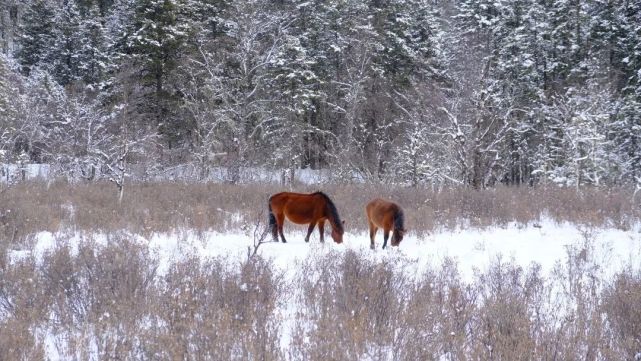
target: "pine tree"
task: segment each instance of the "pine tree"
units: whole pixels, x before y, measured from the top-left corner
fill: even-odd
[[[641,183],[641,3],[623,1],[616,3],[615,22],[610,27],[611,31],[604,33],[616,39],[610,48],[611,62],[616,71],[614,81],[620,93],[620,107],[609,128],[609,134],[614,144],[613,150],[620,165],[622,183]],[[607,20],[603,20],[601,28],[607,29]]]
[[[19,20],[22,16],[27,5],[23,0],[4,0],[0,5],[0,52],[4,54],[8,54],[13,52],[19,31]]]
[[[5,63],[5,58],[0,55],[0,163],[5,162],[10,155],[12,143],[11,141],[15,134],[15,128],[14,124],[15,120],[15,113],[11,105],[14,100],[10,88],[9,70]]]
[[[31,71],[32,67],[37,66],[50,61],[48,56],[54,43],[54,21],[55,15],[54,11],[51,7],[50,2],[46,0],[34,0],[25,13],[23,21],[23,26],[18,42],[18,48],[16,57],[21,65],[23,73],[27,74]]]
[[[140,67],[141,71],[140,85],[147,91],[141,98],[138,108],[141,113],[146,114],[149,120],[154,120],[160,131],[166,138],[170,147],[184,136],[185,124],[173,116],[179,96],[176,90],[169,81],[177,68],[187,33],[185,26],[178,17],[180,10],[181,3],[174,0],[146,0],[136,2],[132,22],[132,30],[127,39],[127,51],[136,66]]]
[[[7,66],[6,66],[4,57],[0,56],[0,118],[7,118],[9,110],[9,105],[10,99],[9,90],[10,86],[9,81],[9,76]]]
[[[110,67],[111,60],[108,55],[108,41],[105,28],[103,27],[98,7],[94,6],[90,9],[89,16],[82,21],[79,32],[81,41],[80,47],[77,51],[77,57],[79,64],[79,74],[85,83],[92,85],[97,84],[104,80],[107,72]]]
[[[582,81],[585,77],[585,68],[581,65],[586,55],[584,43],[589,25],[588,16],[585,3],[579,0],[554,0],[551,7],[548,9],[550,20],[551,29],[550,36],[552,43],[549,67],[549,72],[552,83],[552,87],[557,93],[562,94],[565,87],[575,85],[572,83]]]
[[[225,11],[228,11],[232,6],[229,0],[186,0],[185,4],[182,8],[182,18],[187,19],[190,24],[188,27],[191,34],[190,39],[192,41],[196,39],[207,38],[212,39],[224,35],[228,29],[225,23]]]
[[[119,0],[74,0],[81,14],[85,17],[90,16],[92,12],[94,7],[98,9],[100,16],[106,16],[112,8],[115,2]]]
[[[435,19],[431,12],[427,2],[420,0],[395,0],[387,2],[381,2],[375,1],[371,3],[372,19],[372,26],[376,31],[378,35],[379,50],[376,55],[375,62],[377,68],[387,78],[393,81],[394,85],[402,87],[411,84],[412,77],[419,77],[426,78],[434,75],[438,66],[435,61],[436,51],[433,39],[436,31],[434,27],[436,23]]]
[[[81,48],[83,40],[82,36],[85,35],[80,32],[80,24],[81,20],[80,13],[74,1],[67,1],[66,3],[56,16],[55,20],[56,26],[53,33],[53,46],[49,51],[49,57],[52,61],[47,66],[55,80],[62,85],[65,86],[80,79],[80,69],[82,60],[78,58],[78,53]]]

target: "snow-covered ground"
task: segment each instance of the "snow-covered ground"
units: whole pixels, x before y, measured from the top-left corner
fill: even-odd
[[[136,180],[157,181],[192,181],[222,183],[231,181],[228,169],[224,167],[211,167],[206,175],[202,175],[202,170],[192,164],[183,164],[151,172],[143,166],[131,165],[128,171],[131,178]],[[263,183],[276,184],[296,182],[309,185],[326,183],[331,177],[331,171],[327,169],[316,170],[312,169],[296,169],[292,175],[290,170],[277,170],[260,167],[240,167],[237,182],[241,184],[250,184]],[[63,176],[72,181],[75,180],[71,174],[56,174],[56,170],[50,164],[20,164],[0,163],[0,183],[10,183],[20,180],[48,180]],[[106,179],[107,175],[101,173],[98,166],[95,171],[97,179]],[[362,180],[361,176],[355,173],[352,177],[352,181]]]
[[[544,274],[551,271],[556,264],[566,262],[570,251],[588,248],[591,253],[590,257],[599,267],[603,277],[608,278],[626,268],[638,270],[641,266],[641,225],[625,231],[616,229],[595,229],[569,224],[557,224],[550,220],[525,226],[514,224],[480,230],[476,229],[439,230],[423,236],[409,233],[398,248],[381,249],[382,233],[377,234],[377,250],[369,250],[369,238],[366,232],[345,234],[343,245],[335,244],[329,236],[324,244],[319,243],[317,231],[308,244],[303,241],[305,228],[288,224],[286,230],[288,244],[269,242],[260,246],[259,253],[268,258],[287,275],[295,276],[298,263],[308,258],[333,252],[357,251],[364,257],[380,260],[389,257],[403,258],[410,266],[405,268],[408,276],[419,275],[427,268],[435,269],[446,259],[454,259],[464,281],[473,282],[475,274],[488,269],[498,258],[525,267],[535,263],[540,265]],[[168,234],[156,234],[148,238],[134,235],[136,241],[146,245],[159,260],[159,273],[165,273],[172,263],[183,258],[195,256],[205,259],[221,256],[242,258],[247,257],[248,247],[253,247],[253,230],[223,233],[211,232],[178,231]],[[86,235],[68,232],[56,234],[41,232],[34,237],[31,244],[9,252],[10,263],[25,257],[34,256],[36,260],[42,260],[43,255],[59,246],[69,245],[73,253],[79,244],[89,238],[99,246],[119,238],[123,235]],[[280,342],[282,349],[288,349],[298,304],[290,303],[280,310],[284,322]],[[47,356],[53,360],[64,359],[57,348],[58,334],[53,330],[43,329],[42,333],[47,345]]]
[[[344,234],[344,244],[335,244],[328,235],[325,244],[320,244],[316,230],[309,243],[303,242],[305,227],[286,225],[287,244],[271,242],[260,245],[259,253],[273,261],[275,265],[285,270],[293,270],[300,261],[308,257],[334,251],[343,252],[349,249],[359,252],[366,257],[402,257],[415,266],[406,270],[413,273],[420,272],[427,267],[437,267],[447,258],[455,260],[464,279],[471,280],[476,272],[486,270],[491,263],[499,258],[526,267],[534,263],[540,264],[544,272],[551,270],[557,262],[565,262],[570,249],[580,249],[587,246],[592,251],[591,258],[600,265],[606,276],[614,274],[626,267],[638,269],[641,265],[638,261],[641,257],[641,226],[629,230],[590,228],[568,224],[556,224],[552,220],[525,226],[513,224],[503,227],[494,227],[482,230],[476,229],[439,230],[423,236],[418,236],[410,232],[398,248],[381,249],[382,235],[379,230],[375,252],[369,249],[369,236],[365,232]],[[253,245],[253,231],[239,231],[225,233],[182,231],[166,234],[156,234],[148,238],[135,236],[138,241],[149,246],[160,262],[159,272],[163,272],[175,261],[186,257],[197,256],[203,259],[219,256],[246,257],[248,248]],[[73,250],[87,235],[78,234],[56,234],[42,232],[37,234],[32,245],[27,249],[13,250],[9,255],[12,261],[32,253],[38,258],[59,244],[69,244]],[[110,235],[91,235],[98,244],[109,242]]]

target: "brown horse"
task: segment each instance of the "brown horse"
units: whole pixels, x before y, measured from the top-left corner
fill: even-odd
[[[336,243],[342,243],[344,230],[343,226],[344,222],[341,221],[335,205],[327,195],[321,192],[317,192],[309,194],[304,194],[287,192],[283,192],[271,196],[268,203],[269,209],[269,223],[274,241],[278,241],[278,233],[283,243],[287,243],[283,233],[283,226],[285,217],[295,224],[309,224],[308,232],[305,238],[305,242],[309,242],[310,236],[316,224],[318,224],[320,237],[320,241],[324,243],[324,227],[325,221],[329,221],[332,228],[331,236]]]
[[[404,217],[402,209],[397,204],[378,198],[368,203],[366,207],[366,213],[368,219],[371,243],[370,248],[375,249],[374,239],[378,228],[383,228],[384,232],[384,238],[383,249],[386,247],[390,232],[393,228],[393,237],[391,241],[391,246],[398,246],[400,242],[401,242],[406,231],[404,227]]]

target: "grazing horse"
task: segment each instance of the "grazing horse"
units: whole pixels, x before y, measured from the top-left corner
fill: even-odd
[[[368,219],[371,243],[370,248],[375,249],[374,240],[378,228],[383,228],[384,232],[384,238],[383,249],[386,247],[390,232],[393,228],[393,236],[391,242],[391,246],[398,246],[400,242],[401,242],[406,231],[404,227],[404,217],[402,209],[397,204],[378,198],[369,202],[366,207],[366,213]]]
[[[308,232],[305,238],[305,242],[309,242],[310,236],[317,223],[319,229],[320,241],[324,243],[324,227],[325,221],[329,221],[332,228],[331,236],[336,243],[342,243],[344,230],[343,226],[344,222],[340,220],[340,217],[334,204],[328,196],[322,192],[317,192],[309,194],[305,194],[286,192],[282,192],[271,196],[268,203],[269,211],[269,223],[274,241],[278,242],[278,233],[283,243],[287,243],[283,233],[283,226],[285,217],[295,224],[309,224]]]

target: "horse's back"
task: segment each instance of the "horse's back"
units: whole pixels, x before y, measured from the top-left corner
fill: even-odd
[[[289,192],[281,192],[270,196],[269,201],[271,205],[278,204],[283,204],[291,202],[294,203],[306,203],[313,202],[314,193],[310,194],[299,193]]]
[[[325,209],[324,204],[324,199],[316,193],[307,194],[303,193],[283,192],[272,195],[270,198],[270,204],[276,213],[283,213],[291,222],[302,224],[308,223],[320,217],[320,213]]]
[[[391,227],[395,214],[400,211],[400,207],[396,203],[385,200],[380,198],[377,198],[370,201],[366,206],[366,211],[368,219],[371,223],[373,223],[379,227]]]
[[[400,208],[396,203],[382,199],[383,198],[377,198],[372,200],[365,206],[368,211],[390,212],[399,210]]]

